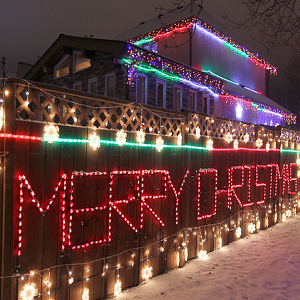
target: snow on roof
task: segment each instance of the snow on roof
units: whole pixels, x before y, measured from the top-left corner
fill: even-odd
[[[230,94],[234,93],[245,98],[253,101],[257,103],[260,103],[267,106],[278,109],[282,111],[290,114],[291,112],[277,103],[266,96],[254,92],[243,87],[242,86],[233,84],[229,82],[226,82],[224,89]]]

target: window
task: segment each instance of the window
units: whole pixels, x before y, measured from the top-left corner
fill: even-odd
[[[77,82],[79,83],[74,83],[73,85],[73,89],[77,91],[81,91],[82,90],[82,86],[81,82]]]
[[[88,80],[88,92],[93,94],[97,94],[97,78],[92,78]]]
[[[55,66],[54,71],[54,78],[58,78],[69,75],[70,71],[70,57],[69,55],[65,55],[62,60]]]
[[[197,102],[197,93],[195,91],[191,90],[189,92],[189,106],[190,110],[191,110],[195,111],[197,107],[196,108]]]
[[[157,80],[156,83],[156,106],[165,108],[166,106],[166,82],[161,80]]]
[[[109,74],[105,75],[105,96],[114,97],[116,96],[116,74],[114,73]]]
[[[214,113],[214,100],[212,96],[207,95],[203,95],[202,106],[202,113],[213,115]]]
[[[73,72],[75,72],[83,70],[89,68],[91,65],[91,60],[88,58],[84,57],[80,51],[74,51],[73,54]]]
[[[176,110],[181,110],[182,96],[182,91],[181,87],[177,86],[174,86],[174,92],[173,105],[173,109]]]
[[[145,104],[147,103],[147,76],[140,74],[138,74],[136,80],[136,100],[138,103]]]

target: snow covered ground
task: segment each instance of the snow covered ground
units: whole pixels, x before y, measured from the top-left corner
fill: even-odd
[[[160,299],[206,299],[210,300],[219,299],[256,299],[271,300],[300,299],[300,215],[298,215],[267,229],[225,246],[220,250],[208,253],[208,259],[204,261],[197,259],[190,260],[185,267],[181,268],[151,279],[136,287],[124,291],[117,296],[117,300]]]

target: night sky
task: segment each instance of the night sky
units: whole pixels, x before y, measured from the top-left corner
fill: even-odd
[[[17,69],[17,62],[24,62],[33,64],[37,61],[38,57],[42,55],[58,37],[60,33],[78,36],[92,35],[96,38],[110,39],[146,20],[156,17],[161,12],[153,7],[160,5],[167,8],[171,6],[170,0],[128,0],[124,1],[118,0],[103,1],[99,0],[88,0],[84,1],[72,0],[53,1],[29,0],[13,0],[9,1],[2,1],[1,5],[0,18],[1,29],[0,34],[0,57],[5,56],[7,61],[6,70],[7,76],[15,76]],[[244,6],[237,0],[204,0],[203,5],[206,10],[225,25],[229,25],[228,22],[222,19],[221,14],[227,14],[234,19],[242,19],[246,12]],[[268,53],[259,45],[251,40],[250,33],[243,32],[241,35],[249,41],[245,46],[258,52],[271,63],[279,68],[279,78],[281,71],[286,63],[285,55],[281,55],[282,51],[279,50]],[[280,79],[275,79],[277,87]]]

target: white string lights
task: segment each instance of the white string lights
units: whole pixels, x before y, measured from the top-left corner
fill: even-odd
[[[89,296],[89,289],[86,287],[85,287],[82,294],[82,300],[89,300],[90,299]]]
[[[143,144],[145,142],[145,138],[146,134],[145,133],[141,128],[137,133],[136,139],[139,144]]]
[[[38,294],[38,290],[35,284],[36,283],[28,283],[24,285],[22,290],[21,290],[19,295],[20,299],[21,300],[33,300],[35,296],[39,295]]]
[[[156,139],[156,150],[159,152],[161,152],[163,148],[164,142],[163,138],[160,136]]]
[[[142,273],[141,275],[144,280],[146,280],[152,277],[153,273],[153,270],[151,266],[148,265],[142,269]]]
[[[123,129],[119,130],[118,129],[116,136],[116,142],[117,142],[119,146],[123,146],[126,142],[127,134]]]
[[[122,289],[122,284],[120,280],[118,278],[114,286],[114,295],[117,296],[121,293]]]
[[[93,133],[89,135],[89,143],[90,147],[94,150],[96,150],[100,148],[100,136],[95,132],[93,132]]]
[[[52,143],[57,140],[59,139],[59,127],[52,123],[50,124],[45,125],[44,130],[44,139],[47,140],[48,143]]]

